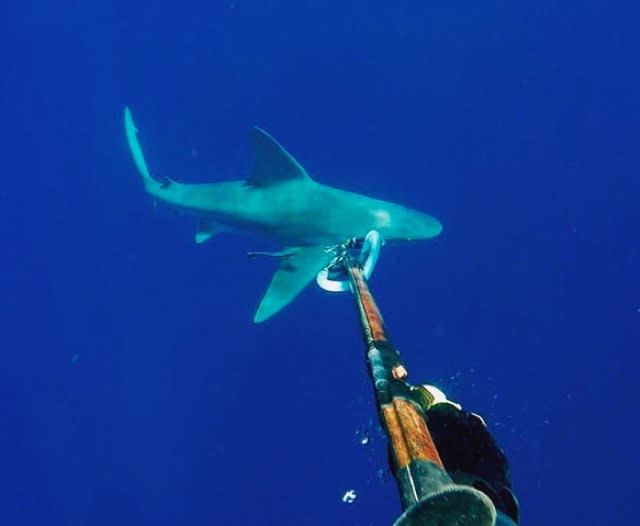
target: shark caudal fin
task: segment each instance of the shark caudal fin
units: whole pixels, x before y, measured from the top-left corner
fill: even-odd
[[[138,130],[135,125],[130,109],[125,106],[124,113],[124,122],[125,130],[128,146],[139,174],[141,175],[148,191],[152,187],[164,187],[171,183],[168,179],[164,182],[157,181],[151,177],[139,142],[137,136]]]

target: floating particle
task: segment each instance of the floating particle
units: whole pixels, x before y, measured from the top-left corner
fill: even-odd
[[[360,443],[363,445],[367,445],[369,442],[369,437],[365,435],[360,439]]]
[[[76,363],[78,360],[81,354],[77,353],[76,354],[75,353],[71,359],[72,364],[73,363]]]
[[[352,489],[347,491],[346,491],[342,498],[342,502],[349,504],[353,503],[356,500],[357,496],[356,491]]]

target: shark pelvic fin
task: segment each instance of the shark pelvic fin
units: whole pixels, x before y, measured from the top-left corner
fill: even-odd
[[[296,252],[292,252],[283,257],[279,268],[272,280],[266,293],[260,304],[254,319],[254,323],[259,323],[273,316],[285,307],[313,280],[317,273],[329,263],[331,256],[323,247],[311,246],[309,247],[302,247]]]
[[[195,241],[197,244],[201,244],[208,240],[215,235],[225,229],[215,224],[203,219],[198,222],[197,230],[195,236]]]
[[[263,187],[291,180],[312,181],[302,166],[272,137],[262,129],[255,127],[251,131],[250,137],[253,156],[253,163],[250,176],[245,183],[248,187]]]

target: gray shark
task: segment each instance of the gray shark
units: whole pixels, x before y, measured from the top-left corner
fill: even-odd
[[[284,247],[281,252],[269,254],[281,258],[280,266],[272,280],[254,318],[256,323],[266,320],[288,305],[331,260],[332,254],[328,248],[354,237],[363,237],[371,230],[376,229],[386,242],[420,240],[436,237],[443,228],[438,220],[429,215],[400,205],[327,186],[314,181],[297,161],[265,131],[255,126],[250,133],[253,161],[249,176],[244,180],[204,184],[184,184],[168,179],[156,179],[151,176],[144,158],[130,110],[125,107],[124,122],[128,145],[147,192],[156,199],[196,216],[199,220],[195,241],[201,244],[219,232],[233,230],[249,232],[280,243]]]

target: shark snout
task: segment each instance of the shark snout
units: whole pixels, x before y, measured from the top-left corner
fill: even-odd
[[[439,220],[432,216],[418,212],[415,212],[411,217],[406,220],[402,233],[399,237],[408,241],[423,240],[432,238],[437,236],[442,232],[443,227]]]
[[[442,224],[439,220],[434,217],[424,214],[425,216],[420,229],[422,234],[422,238],[426,239],[438,236],[442,232],[443,228]]]

